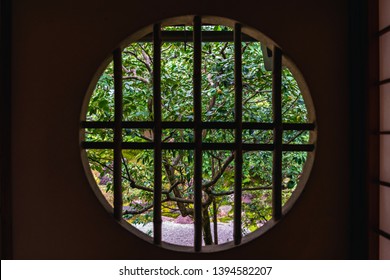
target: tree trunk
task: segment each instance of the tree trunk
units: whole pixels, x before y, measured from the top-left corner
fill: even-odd
[[[164,167],[169,180],[171,187],[175,182],[174,173],[171,166],[168,164],[164,164]],[[181,202],[176,202],[177,205],[182,216],[184,217],[188,215],[188,213],[185,204]],[[178,198],[182,198],[180,191],[176,186],[173,190],[174,195]]]
[[[212,202],[213,208],[213,217],[214,233],[214,244],[218,245],[218,234],[217,217],[217,213],[216,198],[213,198],[213,204]]]
[[[203,208],[203,236],[205,244],[205,245],[209,245],[213,244],[212,236],[211,232],[211,228],[209,212],[209,206],[207,206]]]

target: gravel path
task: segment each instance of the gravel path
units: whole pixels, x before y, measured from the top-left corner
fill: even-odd
[[[194,224],[180,224],[168,221],[164,221],[162,224],[162,241],[173,244],[187,246],[193,246],[194,234]],[[233,240],[233,223],[218,223],[218,240],[219,244],[225,243]],[[144,225],[132,225],[141,231],[147,234],[152,232],[153,228],[153,223],[149,223]],[[211,223],[213,237],[214,239],[213,228],[215,224]]]

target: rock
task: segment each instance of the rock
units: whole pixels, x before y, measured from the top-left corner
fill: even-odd
[[[193,224],[193,222],[192,218],[188,216],[184,217],[180,215],[180,216],[177,217],[174,221],[175,223],[182,224]]]
[[[111,183],[111,179],[109,177],[105,176],[101,177],[100,180],[99,185],[107,185],[110,181]]]
[[[243,194],[242,197],[242,201],[243,203],[247,203],[248,204],[252,202],[253,196],[252,194]]]
[[[232,206],[228,205],[224,205],[219,207],[218,215],[216,215],[220,218],[221,217],[226,217],[228,215],[232,208]]]

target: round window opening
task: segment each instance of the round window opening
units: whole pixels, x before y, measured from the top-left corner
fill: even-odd
[[[134,234],[157,245],[176,250],[192,248],[196,251],[205,251],[227,249],[256,238],[261,238],[261,234],[281,220],[299,196],[308,178],[313,161],[316,133],[314,109],[308,89],[300,72],[277,44],[257,30],[231,20],[213,17],[186,16],[167,20],[139,31],[115,50],[98,72],[86,98],[82,115],[81,145],[84,164],[92,186],[98,197],[116,219]]]

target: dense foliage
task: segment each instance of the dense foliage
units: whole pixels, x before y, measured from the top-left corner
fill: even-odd
[[[202,121],[234,121],[234,51],[232,43],[218,43],[203,43],[202,72]],[[193,43],[177,43],[164,43],[162,47],[162,113],[163,121],[193,121],[193,98],[192,85]],[[152,91],[152,72],[153,49],[151,43],[134,43],[123,50],[123,101],[124,107],[123,120],[132,121],[140,121],[153,120]],[[218,212],[219,207],[233,205],[234,167],[234,154],[230,151],[204,151],[203,156],[203,220],[205,244],[212,244],[210,221],[229,222],[233,219],[232,210],[222,213]],[[272,151],[244,152],[243,177],[243,230],[245,234],[256,230],[271,218]],[[153,150],[124,150],[122,159],[124,211],[124,217],[132,224],[140,223],[145,224],[152,220],[153,180]],[[272,122],[272,72],[265,70],[260,42],[242,43],[243,63],[243,120],[249,122]],[[163,216],[169,217],[186,216],[193,217],[193,151],[173,150],[163,150]],[[87,116],[88,121],[112,121],[114,116],[113,79],[113,67],[110,63],[97,83],[96,88],[90,100]],[[282,77],[283,103],[283,122],[307,122],[307,111],[299,88],[289,69],[284,68]],[[111,150],[88,150],[90,166],[102,191],[110,201],[112,197],[112,168],[113,154]],[[306,158],[306,152],[283,152],[283,204],[287,201],[296,187]],[[193,131],[189,129],[165,129],[163,133],[163,141],[172,142],[193,142]],[[203,130],[203,142],[234,142],[234,130]],[[273,131],[243,130],[243,140],[247,143],[272,143]],[[124,141],[140,142],[153,140],[153,131],[146,129],[124,129],[123,133]],[[86,129],[86,141],[113,141],[113,131],[110,129]],[[309,132],[285,131],[283,137],[283,143],[307,143],[309,139]],[[228,29],[218,25],[204,28],[218,31]],[[167,29],[183,29],[171,27]]]

